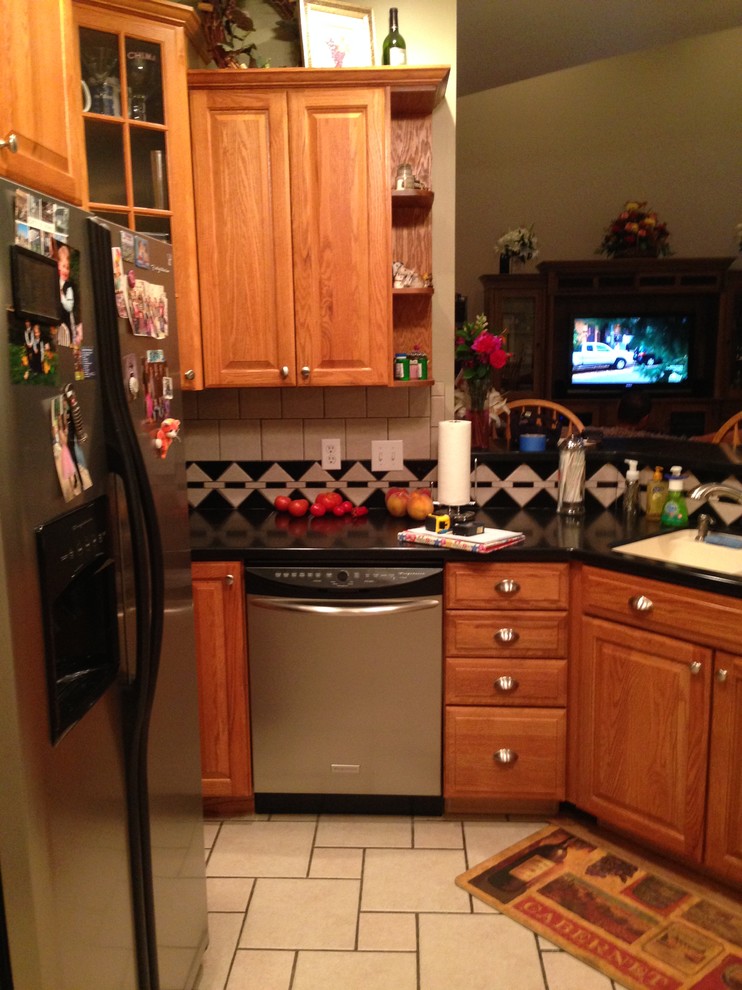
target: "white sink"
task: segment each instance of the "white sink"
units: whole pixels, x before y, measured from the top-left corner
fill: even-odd
[[[696,529],[681,529],[649,537],[612,548],[616,552],[696,569],[710,571],[715,573],[742,577],[742,539],[739,546],[725,546],[716,543],[696,540]],[[722,534],[718,537],[711,535],[711,539],[724,538]],[[737,542],[736,538],[731,538],[730,542]]]

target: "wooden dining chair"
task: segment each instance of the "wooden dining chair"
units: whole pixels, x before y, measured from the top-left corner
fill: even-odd
[[[734,447],[740,446],[740,423],[742,420],[742,411],[739,411],[730,417],[716,432],[711,439],[712,443],[720,443],[724,442],[729,443]]]
[[[527,417],[528,423],[527,432],[545,432],[548,438],[559,437],[566,425],[569,433],[582,433],[584,425],[577,415],[563,405],[546,399],[524,398],[508,402],[509,410],[505,424],[505,437],[508,448],[512,439],[519,437],[520,429],[512,429],[513,416],[519,425]]]

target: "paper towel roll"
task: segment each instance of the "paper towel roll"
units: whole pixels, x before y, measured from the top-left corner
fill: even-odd
[[[438,502],[444,506],[464,506],[470,501],[471,463],[471,422],[467,420],[446,420],[438,423]]]

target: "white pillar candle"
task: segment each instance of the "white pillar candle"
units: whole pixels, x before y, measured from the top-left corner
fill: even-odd
[[[438,423],[438,501],[443,506],[464,506],[470,502],[471,469],[471,422],[467,420],[446,420]]]

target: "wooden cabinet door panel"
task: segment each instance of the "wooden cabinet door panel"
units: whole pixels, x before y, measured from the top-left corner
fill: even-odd
[[[297,380],[294,340],[294,311],[286,96],[282,93],[239,89],[234,92],[194,90],[190,93],[200,270],[204,378],[206,386],[293,385]]]
[[[565,564],[535,563],[507,563],[499,564],[453,564],[446,567],[445,574],[446,608],[516,609],[566,609],[569,598],[569,566]]]
[[[699,646],[596,619],[586,618],[583,625],[578,736],[580,751],[580,805],[596,816],[668,851],[699,858],[702,850],[708,744],[708,712],[711,672],[711,652]]]
[[[522,709],[505,710],[448,706],[446,710],[445,729],[444,794],[446,798],[468,797],[519,798],[534,800],[560,800],[564,797],[566,713],[563,709]],[[511,762],[503,762],[497,755],[509,749]]]
[[[247,797],[252,795],[251,770],[247,714],[248,709],[246,640],[244,624],[244,584],[241,564],[233,562],[194,563],[192,567],[197,666],[198,670],[203,790],[203,797]]]
[[[568,628],[567,613],[553,612],[492,612],[461,610],[449,610],[446,614],[444,626],[445,655],[450,656],[478,657],[561,658],[567,655]]]
[[[742,754],[742,656],[717,652],[715,659],[715,677],[713,691],[706,840],[704,860],[706,864],[722,875],[731,884],[742,885],[742,773],[739,768]]]
[[[301,90],[287,94],[289,103],[296,343],[299,383],[320,386],[336,384],[357,385],[388,384],[391,378],[391,217],[388,154],[388,94],[386,88],[330,91]]]
[[[7,149],[0,150],[0,175],[76,204],[81,203],[85,171],[83,146],[82,111],[78,47],[72,20],[71,0],[34,0],[30,3],[17,0],[0,0],[0,15],[3,27],[3,56],[0,68],[0,136],[6,139],[11,131],[16,134],[18,151],[14,155]]]

